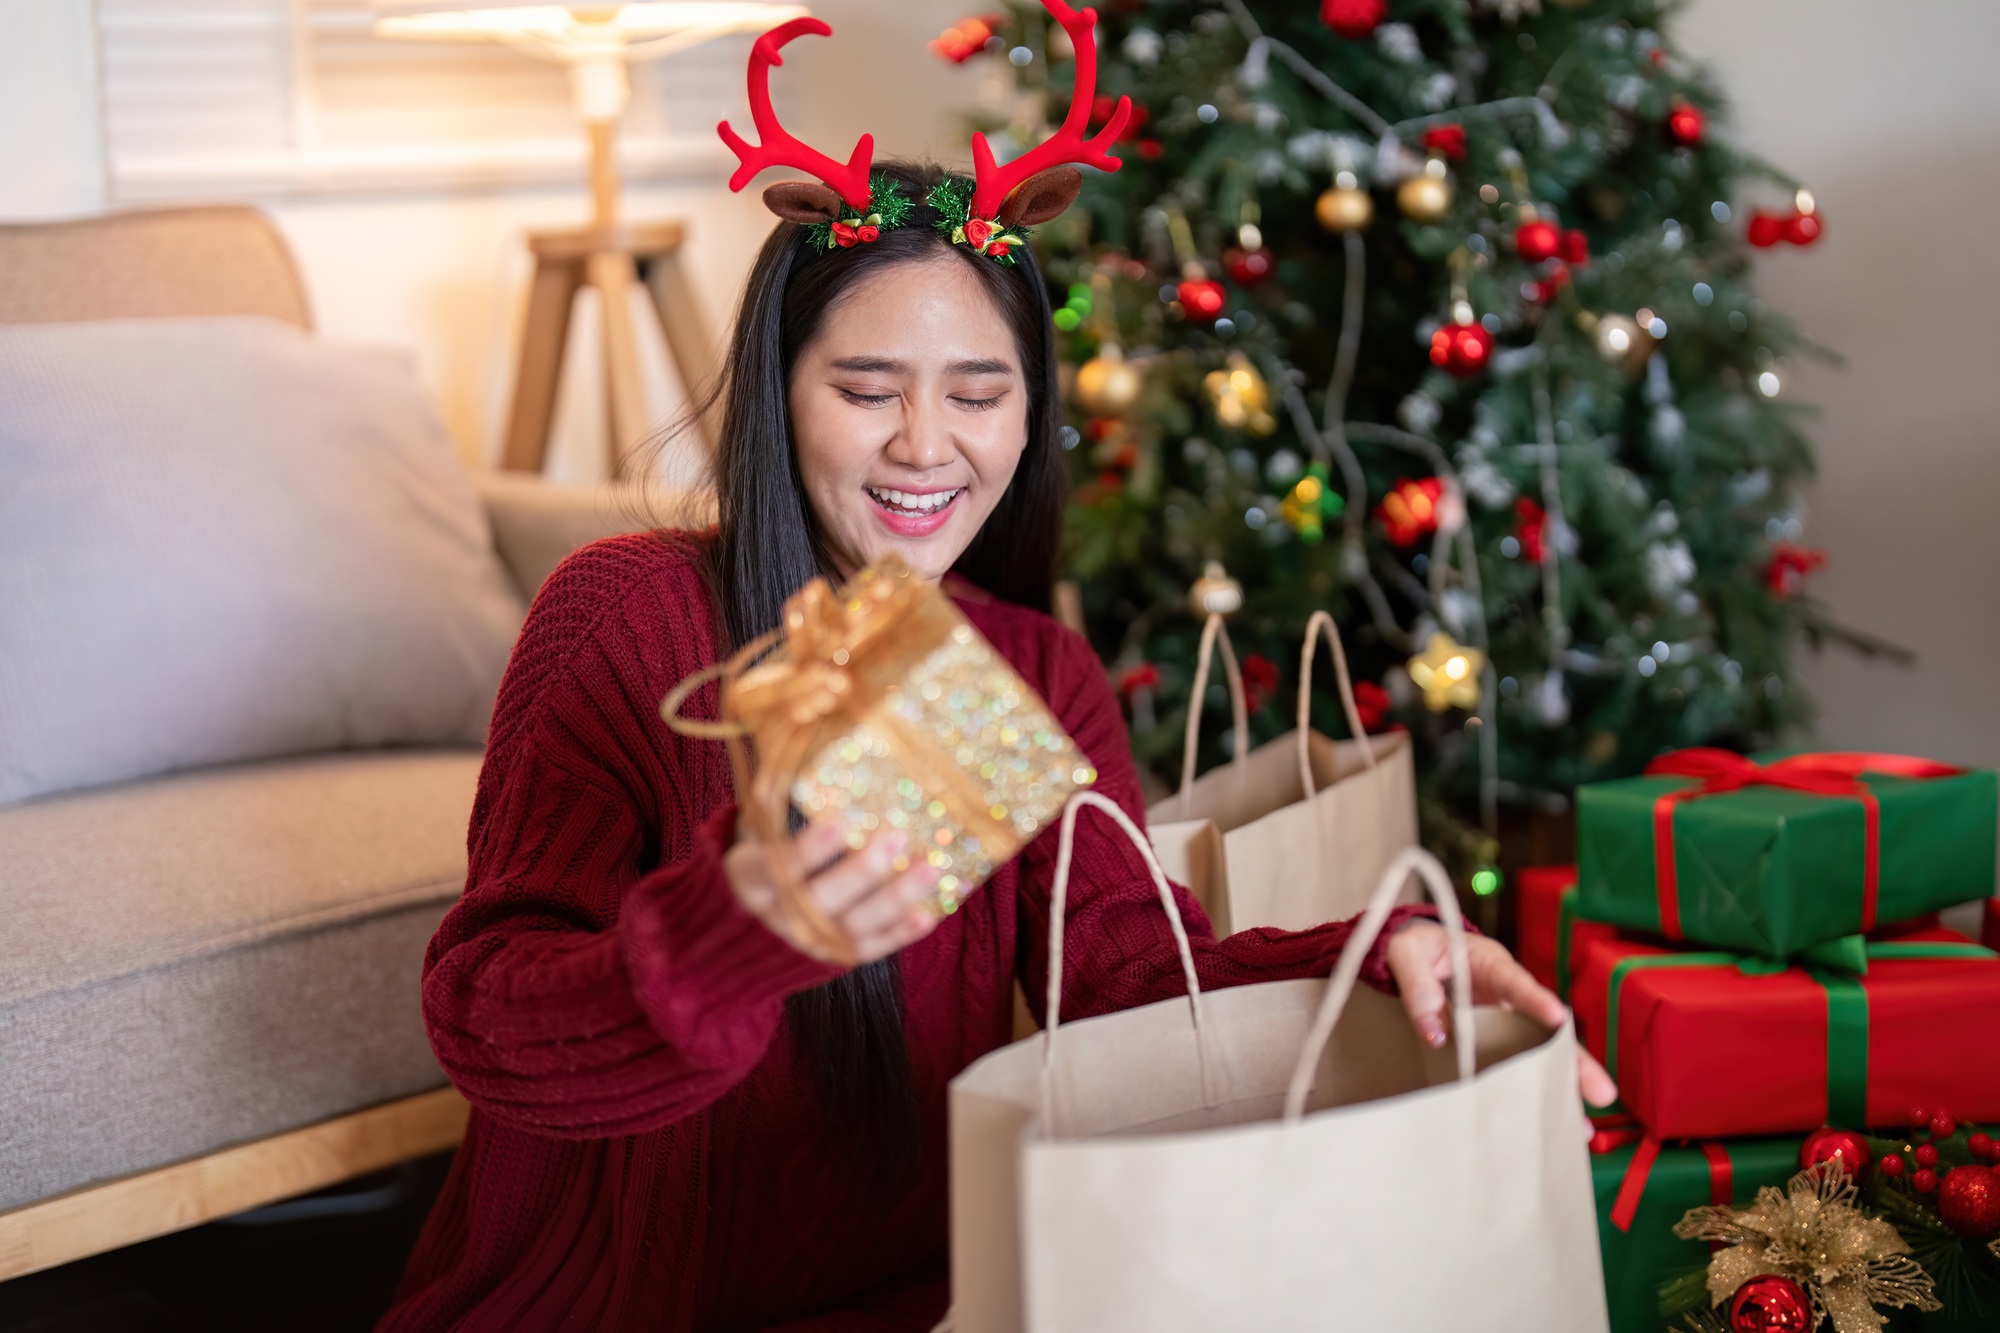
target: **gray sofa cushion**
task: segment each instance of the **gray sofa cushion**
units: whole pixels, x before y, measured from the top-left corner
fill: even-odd
[[[274,319],[138,319],[0,327],[0,803],[184,768],[352,746],[479,743],[524,607],[492,549],[487,518],[406,355],[322,340]]]
[[[33,801],[0,814],[0,1210],[443,1084],[423,1030],[418,991],[422,954],[442,914],[463,889],[465,833],[481,755],[474,750],[346,753],[198,771],[136,785]]]

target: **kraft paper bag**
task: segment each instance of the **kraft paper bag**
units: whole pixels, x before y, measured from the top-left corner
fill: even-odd
[[[1172,918],[1191,995],[1068,1025],[1059,1020],[1061,926],[1074,818],[1085,804],[1106,810],[1144,850],[1140,832],[1103,796],[1081,793],[1065,812],[1052,913],[1050,1031],[978,1060],[950,1084],[953,1310],[942,1328],[954,1333],[1152,1333],[1503,1329],[1603,1333],[1607,1326],[1572,1026],[1551,1032],[1512,1012],[1471,1006],[1462,920],[1441,865],[1414,847],[1394,857],[1329,983],[1294,980],[1199,993],[1184,930]],[[1452,939],[1454,1040],[1442,1051],[1425,1048],[1396,1000],[1355,986],[1362,961],[1412,871],[1431,889]],[[1146,859],[1170,913],[1172,894],[1151,856]]]
[[[1258,925],[1297,930],[1352,916],[1361,909],[1390,859],[1417,842],[1413,755],[1406,732],[1367,737],[1358,716],[1342,645],[1330,615],[1317,611],[1309,620],[1301,656],[1296,730],[1245,753],[1244,711],[1233,653],[1217,616],[1205,626],[1193,698],[1205,688],[1210,645],[1219,637],[1236,713],[1237,758],[1198,779],[1192,778],[1200,710],[1190,709],[1181,791],[1147,811],[1155,847],[1164,850],[1198,834],[1190,827],[1206,820],[1222,831],[1225,847],[1224,873],[1211,883],[1216,902],[1203,901],[1219,937]],[[1337,742],[1309,728],[1310,671],[1318,634],[1324,630],[1333,652],[1338,690],[1355,740]]]

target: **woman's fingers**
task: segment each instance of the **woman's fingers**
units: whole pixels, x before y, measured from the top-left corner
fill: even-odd
[[[910,867],[857,902],[839,919],[842,926],[857,942],[893,931],[921,909],[919,905],[934,892],[940,872],[926,862]]]
[[[894,860],[902,851],[907,839],[900,831],[877,835],[858,851],[850,853],[810,878],[806,886],[821,908],[838,919],[878,889],[895,874]]]
[[[1444,1017],[1446,995],[1440,976],[1441,966],[1448,966],[1444,930],[1433,922],[1418,920],[1407,925],[1391,939],[1386,961],[1407,1012],[1422,1040],[1432,1047],[1442,1047],[1447,1039]]]
[[[1475,1003],[1506,1005],[1551,1028],[1560,1026],[1567,1016],[1567,1009],[1559,998],[1540,984],[1503,946],[1490,938],[1479,937],[1468,940]]]
[[[1618,1099],[1618,1090],[1615,1082],[1604,1068],[1590,1053],[1579,1046],[1579,1088],[1584,1099],[1591,1105],[1601,1107],[1609,1106]]]

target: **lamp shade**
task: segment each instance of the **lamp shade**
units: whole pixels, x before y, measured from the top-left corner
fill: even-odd
[[[471,5],[462,0],[374,0],[375,30],[383,36],[445,40],[497,40],[564,44],[586,31],[602,35],[614,34],[633,44],[693,37],[682,46],[733,32],[760,31],[808,12],[804,6],[743,0],[640,0],[624,4],[564,5],[522,0],[487,0]]]

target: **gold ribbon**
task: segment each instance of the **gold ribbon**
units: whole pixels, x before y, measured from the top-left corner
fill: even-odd
[[[851,939],[812,898],[788,846],[787,814],[792,781],[834,728],[851,726],[939,636],[925,633],[912,652],[891,653],[885,662],[879,650],[892,629],[938,620],[947,634],[954,616],[936,590],[918,581],[900,558],[890,555],[860,572],[837,594],[823,577],[812,580],[785,603],[782,628],[756,637],[728,658],[680,681],[661,705],[662,718],[678,733],[726,742],[744,815],[767,851],[782,916],[796,943],[845,967],[856,962]],[[680,709],[697,688],[718,677],[722,681],[718,723],[681,717]],[[753,774],[743,742],[746,736],[754,743],[759,762]]]

